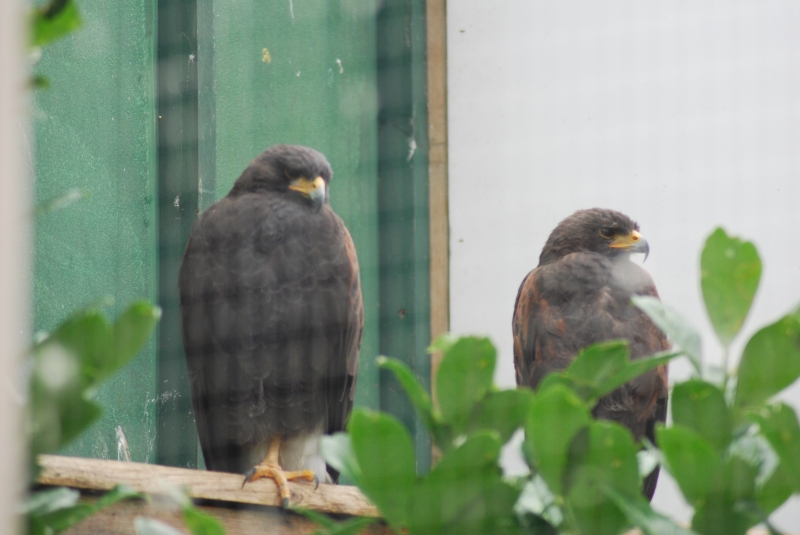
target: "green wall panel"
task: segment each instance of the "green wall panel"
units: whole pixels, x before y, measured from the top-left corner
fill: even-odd
[[[350,230],[358,251],[365,304],[365,328],[361,352],[357,404],[379,408],[378,374],[373,362],[378,353],[378,187],[375,0],[313,0],[274,2],[255,0],[225,1],[198,0],[198,60],[200,208],[225,195],[248,163],[267,147],[279,143],[303,144],[316,148],[327,156],[335,172],[331,187],[331,204]]]
[[[425,59],[425,0],[383,0],[377,19],[380,39],[377,46],[379,109],[379,174],[380,304],[380,352],[402,361],[414,371],[426,387],[430,390],[430,357],[427,351],[430,341],[430,271],[429,238],[427,102]],[[431,443],[427,431],[414,410],[401,386],[391,373],[383,370],[380,376],[380,408],[391,413],[404,422],[414,437],[418,473],[426,473],[430,466]]]
[[[110,295],[114,303],[103,308],[112,318],[134,299],[147,298],[156,301],[157,273],[155,183],[154,0],[131,2],[80,1],[79,6],[85,24],[81,30],[45,49],[37,71],[49,80],[50,88],[37,90],[34,99],[34,163],[36,171],[35,194],[38,203],[53,199],[76,187],[89,197],[61,210],[36,218],[34,293],[34,329],[50,330],[75,310]],[[132,364],[101,387],[97,398],[106,408],[103,419],[66,450],[67,454],[117,459],[118,452],[115,428],[119,425],[125,434],[133,460],[152,461],[155,436],[155,345],[152,340]]]

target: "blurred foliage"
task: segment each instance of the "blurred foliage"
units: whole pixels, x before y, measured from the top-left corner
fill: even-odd
[[[117,486],[106,494],[95,503],[79,503],[80,492],[76,490],[62,487],[41,491],[31,495],[23,507],[23,513],[28,514],[28,534],[33,535],[48,535],[60,532],[64,530],[103,508],[128,498],[141,498],[142,495],[125,486]]]
[[[45,4],[31,9],[28,32],[30,43],[30,57],[33,64],[37,63],[41,56],[43,47],[81,28],[82,22],[77,6],[73,0],[51,0]],[[45,89],[49,87],[49,80],[42,75],[34,74],[31,79],[30,84],[31,89]]]
[[[58,452],[101,416],[102,409],[92,398],[100,382],[123,367],[139,352],[151,335],[160,315],[160,309],[145,300],[131,304],[112,325],[97,309],[89,309],[74,315],[61,324],[55,331],[40,338],[34,345],[29,358],[30,379],[29,409],[31,460],[35,461],[38,454]]]
[[[368,526],[376,522],[378,519],[372,518],[355,517],[344,521],[338,522],[325,514],[310,510],[296,508],[292,510],[303,515],[309,520],[321,526],[322,529],[315,531],[312,535],[356,535],[361,532]]]
[[[438,404],[434,404],[419,380],[399,361],[381,357],[377,363],[395,374],[443,456],[429,474],[417,475],[411,435],[401,422],[387,414],[357,408],[352,414],[347,432],[324,438],[323,453],[330,464],[357,484],[393,526],[417,534],[501,534],[505,533],[615,535],[636,526],[647,534],[740,535],[762,521],[773,533],[767,517],[794,493],[800,493],[800,425],[795,411],[787,405],[769,400],[800,377],[800,312],[795,311],[759,331],[746,343],[737,374],[724,364],[721,376],[703,361],[699,334],[678,312],[653,298],[637,297],[632,300],[672,339],[675,350],[631,362],[626,341],[609,341],[581,350],[567,370],[547,376],[536,390],[498,390],[492,383],[497,351],[485,337],[440,338],[430,348],[443,354],[436,382]],[[755,247],[718,229],[709,237],[701,256],[703,297],[714,329],[725,349],[739,333],[755,296],[762,267]],[[628,429],[614,422],[594,420],[590,414],[598,399],[631,379],[682,354],[693,362],[694,376],[674,386],[671,398],[673,426],[657,426],[657,444],[636,444]],[[642,480],[659,463],[675,478],[685,499],[695,509],[691,532],[653,510],[641,493]],[[498,463],[501,448],[517,429],[525,429],[523,453],[531,474],[520,478],[504,477]]]
[[[73,32],[81,27],[82,21],[76,5],[72,0],[53,0],[44,6],[32,9],[30,35],[31,47],[42,47]]]
[[[214,517],[204,512],[193,504],[191,499],[183,488],[165,485],[166,497],[175,506],[180,510],[184,523],[192,535],[225,535],[226,532],[220,522]],[[137,517],[134,522],[135,531],[137,535],[182,535],[182,532],[165,523],[151,518]]]
[[[41,453],[56,453],[79,435],[101,416],[103,409],[92,399],[100,382],[119,370],[136,356],[150,337],[161,314],[160,309],[144,300],[130,305],[112,325],[97,309],[91,308],[75,314],[64,322],[52,333],[39,336],[28,357],[28,428],[32,477],[38,473],[37,458]],[[140,495],[125,487],[116,487],[94,504],[78,503],[79,493],[71,489],[59,488],[35,492],[28,499],[23,509],[28,515],[29,534],[58,533],[97,511],[120,500]]]

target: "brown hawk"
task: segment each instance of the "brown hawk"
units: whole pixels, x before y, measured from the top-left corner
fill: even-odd
[[[333,481],[337,474],[329,474],[318,449],[321,435],[343,430],[353,405],[363,322],[363,306],[355,246],[345,225],[328,204],[328,188],[333,172],[326,158],[315,150],[301,146],[276,145],[262,153],[244,170],[227,196],[208,208],[194,223],[179,273],[182,333],[189,373],[197,429],[206,465],[210,470],[246,473],[245,482],[266,476],[275,479],[286,507],[289,496],[286,479]]]
[[[551,372],[565,369],[581,349],[599,342],[615,339],[626,339],[630,345],[631,359],[638,359],[668,349],[670,345],[665,336],[642,311],[631,304],[632,295],[659,296],[649,273],[629,260],[632,253],[649,253],[649,246],[639,232],[638,224],[620,212],[604,209],[580,210],[565,219],[552,231],[541,253],[538,266],[525,277],[518,292],[513,318],[514,354],[517,384],[535,389],[544,376]],[[638,442],[644,436],[655,443],[654,427],[657,421],[665,422],[667,409],[667,368],[662,366],[631,381],[601,399],[593,411],[595,417],[619,422],[629,428]],[[657,467],[644,481],[643,494],[652,500],[658,476]]]

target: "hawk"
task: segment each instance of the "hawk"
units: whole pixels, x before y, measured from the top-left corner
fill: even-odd
[[[209,207],[195,222],[182,260],[179,276],[181,323],[197,429],[207,469],[246,474],[244,483],[267,476],[277,482],[284,507],[290,498],[287,480],[334,482],[339,474],[329,473],[319,451],[320,436],[343,430],[353,405],[363,322],[363,305],[356,252],[348,229],[328,204],[328,189],[333,172],[322,153],[304,146],[276,145],[261,153],[241,174],[226,197]]]
[[[517,384],[535,389],[544,376],[551,372],[565,369],[580,350],[595,343],[615,339],[626,339],[630,345],[631,360],[645,357],[670,347],[665,336],[642,311],[631,304],[632,295],[658,296],[653,280],[644,269],[630,261],[631,253],[649,253],[649,246],[639,232],[638,224],[618,211],[595,208],[576,212],[559,223],[549,236],[541,253],[538,266],[527,275],[519,288],[513,317],[514,357]],[[629,428],[637,441],[645,436],[655,443],[655,423],[665,421],[667,410],[667,368],[662,366],[631,381],[601,399],[593,411],[595,417],[619,422]],[[658,468],[644,480],[643,495],[652,500],[658,476]]]

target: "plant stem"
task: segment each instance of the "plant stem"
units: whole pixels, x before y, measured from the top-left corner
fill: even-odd
[[[728,343],[723,346],[723,361],[722,365],[723,371],[723,382],[722,389],[723,393],[727,393],[727,390],[729,378],[729,358],[730,352]]]

